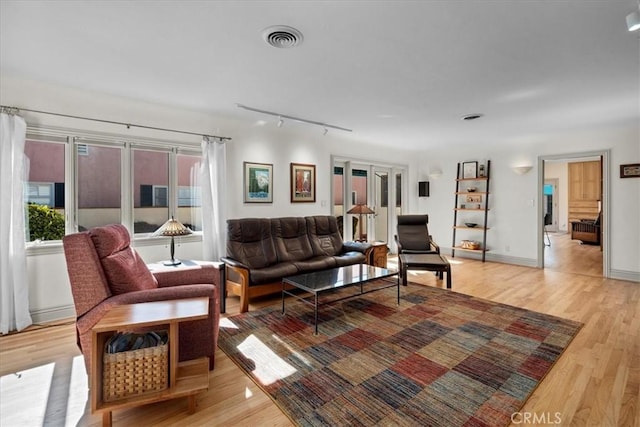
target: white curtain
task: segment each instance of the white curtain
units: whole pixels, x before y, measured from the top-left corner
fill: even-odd
[[[24,151],[25,146],[26,124],[23,118],[15,115],[2,112],[0,126],[0,283],[0,332],[4,334],[14,330],[21,330],[32,324],[29,308],[26,260],[25,233],[24,182],[27,169]]]
[[[217,141],[204,137],[202,143],[202,163],[201,167],[203,231],[203,256],[205,260],[218,261],[220,257],[226,255],[226,219],[225,214],[226,192],[226,144],[222,141]]]

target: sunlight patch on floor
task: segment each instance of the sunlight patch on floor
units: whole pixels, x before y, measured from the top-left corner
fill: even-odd
[[[31,426],[56,425],[77,426],[85,412],[88,398],[88,379],[85,368],[83,356],[76,356],[71,361],[71,371],[68,377],[55,370],[65,371],[65,367],[51,363],[22,371],[5,375],[0,378],[0,426]],[[50,401],[50,392],[54,397],[60,388],[68,389],[66,402],[58,401]],[[51,421],[52,413],[58,421]],[[60,412],[63,404],[65,412]]]
[[[4,426],[43,426],[55,364],[54,362],[27,370],[2,376],[0,380],[0,393],[3,397],[0,401],[0,424]]]
[[[238,345],[238,349],[245,357],[253,362],[254,366],[253,372],[262,385],[269,385],[296,372],[296,369],[281,358],[266,345],[256,337],[251,335]]]
[[[224,318],[220,318],[219,323],[219,327],[222,328],[235,329],[239,329],[237,325],[236,325],[229,319],[225,317]]]
[[[76,426],[83,415],[86,407],[89,396],[88,378],[85,367],[83,355],[80,355],[73,358],[71,376],[69,386],[69,391],[67,405],[66,426]]]

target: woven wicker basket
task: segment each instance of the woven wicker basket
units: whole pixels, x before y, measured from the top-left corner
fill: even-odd
[[[103,401],[107,402],[137,395],[164,390],[168,387],[168,344],[117,353],[103,353]]]

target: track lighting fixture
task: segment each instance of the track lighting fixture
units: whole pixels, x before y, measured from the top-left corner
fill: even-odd
[[[301,123],[304,123],[323,127],[325,136],[329,128],[343,131],[348,132],[352,132],[352,129],[342,127],[321,122],[310,120],[304,119],[297,117],[292,116],[255,108],[247,106],[240,104],[236,104],[238,108],[241,108],[246,110],[260,113],[278,117],[279,119],[277,126],[281,127],[283,123],[283,118],[287,118],[287,119]]]
[[[626,16],[626,21],[628,29],[629,33],[630,32],[636,31],[640,29],[640,10],[635,11]]]
[[[328,129],[325,127],[323,131],[323,136],[327,134],[328,133]]]

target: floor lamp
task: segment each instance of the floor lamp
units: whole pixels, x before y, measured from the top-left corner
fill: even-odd
[[[183,236],[188,235],[193,233],[192,230],[185,226],[177,220],[176,221],[173,217],[164,223],[161,227],[152,234],[153,237],[160,236],[171,237],[170,250],[171,260],[164,262],[164,265],[169,266],[173,266],[181,264],[181,261],[177,260],[174,257],[175,249],[174,236]]]
[[[359,232],[357,241],[365,241],[362,238],[363,233],[362,232],[362,215],[372,214],[375,213],[372,209],[367,206],[363,204],[357,204],[347,211],[347,214],[354,214],[359,216],[358,223],[358,232]]]

